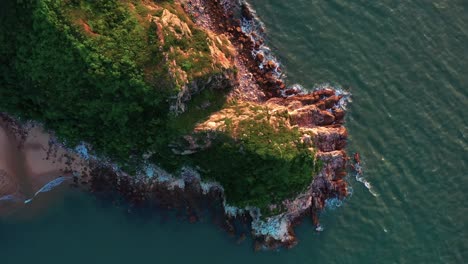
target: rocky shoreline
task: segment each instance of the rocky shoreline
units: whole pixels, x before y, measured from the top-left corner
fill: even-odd
[[[74,157],[63,160],[59,155],[52,158],[69,165],[66,173],[73,176],[72,186],[88,191],[104,200],[125,205],[131,210],[176,209],[191,222],[196,222],[201,218],[205,219],[208,209],[210,219],[240,239],[252,234],[256,249],[272,249],[280,247],[292,247],[298,242],[293,229],[304,217],[311,217],[316,229],[320,232],[319,215],[324,208],[327,199],[335,198],[342,199],[348,195],[347,184],[344,178],[347,174],[348,157],[345,151],[347,132],[344,123],[348,94],[330,87],[324,87],[308,93],[293,87],[287,87],[283,79],[280,65],[268,51],[263,42],[264,30],[249,5],[242,1],[232,0],[180,0],[180,4],[194,19],[196,23],[207,31],[227,36],[237,53],[233,58],[233,63],[238,70],[236,80],[232,80],[236,85],[229,95],[230,99],[254,103],[266,106],[274,111],[287,113],[289,126],[298,128],[301,133],[300,141],[316,151],[315,158],[323,163],[321,170],[308,187],[294,199],[284,201],[281,206],[286,208],[285,212],[271,217],[262,217],[257,208],[236,208],[226,204],[223,187],[215,182],[203,182],[198,172],[190,168],[183,168],[178,175],[172,175],[161,169],[150,164],[136,175],[128,175],[110,162],[88,155],[88,147],[84,144],[74,149],[68,149],[65,155]],[[14,128],[14,133],[20,136],[28,134],[30,127],[21,125],[7,115],[1,115],[3,120]],[[65,148],[52,137],[49,142],[49,148]],[[11,193],[0,193],[0,203],[4,202],[1,197],[7,197]],[[72,168],[74,164],[80,164],[79,170]]]
[[[270,53],[263,40],[264,28],[247,2],[239,0],[182,0],[184,7],[194,18],[196,23],[207,30],[211,30],[218,34],[226,35],[236,49],[235,64],[239,71],[238,78],[239,86],[235,88],[232,97],[247,101],[254,101],[267,105],[272,109],[281,110],[286,109],[291,119],[291,125],[298,126],[303,134],[302,142],[310,142],[310,146],[316,146],[319,150],[316,154],[316,158],[322,161],[324,165],[322,170],[315,178],[306,191],[293,200],[284,202],[287,208],[286,213],[263,220],[252,209],[250,213],[253,219],[252,226],[253,234],[256,239],[256,248],[276,248],[282,246],[290,247],[298,243],[292,228],[305,216],[310,215],[317,230],[321,230],[319,222],[319,214],[324,208],[326,200],[332,198],[344,199],[348,194],[347,185],[343,178],[347,175],[348,157],[344,149],[346,145],[347,129],[343,126],[347,100],[350,94],[328,88],[320,89],[311,93],[305,92],[294,87],[287,87],[282,77],[282,71],[278,63]]]

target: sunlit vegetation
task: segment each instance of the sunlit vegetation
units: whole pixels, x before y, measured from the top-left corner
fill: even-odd
[[[268,108],[260,105],[231,102],[224,104],[223,109],[233,110],[234,116],[224,118],[224,127],[219,130],[201,132],[193,137],[206,138],[206,132],[212,137],[211,147],[187,156],[165,154],[170,160],[159,156],[158,161],[168,168],[176,169],[184,165],[190,165],[198,168],[202,173],[203,177],[220,182],[225,188],[228,203],[240,206],[256,206],[262,209],[265,215],[282,212],[281,205],[274,211],[270,211],[268,207],[272,203],[280,205],[284,199],[290,198],[304,190],[321,168],[321,163],[314,158],[315,153],[300,141],[301,135],[297,128],[292,128],[287,125],[288,116],[281,112],[271,113]],[[184,129],[183,124],[191,124],[190,120],[186,118],[179,129]],[[249,115],[248,119],[239,120],[240,115]],[[269,122],[274,117],[274,126]]]

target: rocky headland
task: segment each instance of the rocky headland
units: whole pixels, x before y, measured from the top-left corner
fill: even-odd
[[[297,242],[293,227],[308,216],[320,232],[319,214],[324,208],[327,199],[344,199],[348,194],[346,178],[349,159],[345,151],[347,134],[344,124],[349,93],[327,86],[308,91],[295,86],[289,87],[284,81],[281,66],[264,42],[265,29],[253,10],[246,2],[238,0],[181,0],[171,4],[161,4],[151,1],[140,1],[149,13],[140,19],[151,23],[150,30],[154,30],[159,41],[167,71],[176,84],[177,90],[168,100],[175,127],[180,134],[162,142],[167,151],[159,148],[149,149],[143,154],[137,167],[131,173],[112,159],[94,150],[93,142],[71,146],[52,136],[41,152],[50,153],[50,148],[61,149],[53,157],[56,168],[32,188],[22,192],[17,178],[22,174],[4,170],[0,172],[0,203],[6,203],[15,200],[26,200],[56,179],[69,179],[72,186],[91,192],[105,200],[123,204],[132,210],[173,209],[179,210],[192,222],[206,218],[207,207],[214,222],[240,238],[250,234],[254,239],[256,249],[269,249],[294,246]],[[6,114],[1,114],[2,128],[21,142],[26,141],[34,126],[20,123]],[[186,38],[191,39],[198,30],[202,32],[207,45],[199,50],[179,48],[177,45],[165,48],[164,43],[179,43]],[[222,161],[230,168],[243,168],[228,163],[243,162],[248,165],[260,161],[265,169],[259,172],[239,171],[231,179],[231,173],[215,166]],[[281,179],[268,168],[270,164],[291,171],[291,179]],[[97,37],[85,20],[80,20],[80,27],[91,37]],[[206,67],[193,71],[193,65],[206,58],[210,56]],[[194,118],[193,113],[199,114],[192,126],[185,126]],[[214,102],[220,98],[224,100],[219,106]],[[135,8],[135,3],[129,3],[130,9]],[[19,149],[24,148],[24,144],[18,143]],[[289,187],[284,190],[279,185]]]

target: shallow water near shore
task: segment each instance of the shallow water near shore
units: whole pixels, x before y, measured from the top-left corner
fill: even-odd
[[[300,243],[291,250],[255,253],[249,239],[239,244],[222,230],[206,221],[194,224],[178,219],[174,214],[145,217],[129,214],[123,209],[104,204],[77,191],[46,193],[14,215],[0,220],[0,243],[1,263],[131,263],[144,262],[169,263],[463,263],[468,261],[468,208],[466,204],[468,180],[468,116],[465,112],[468,108],[468,6],[465,0],[441,1],[366,1],[250,0],[267,29],[267,42],[281,62],[290,84],[299,83],[306,87],[327,83],[337,84],[352,92],[354,98],[346,119],[350,134],[349,152],[360,151],[365,173],[362,179],[350,178],[353,195],[338,208],[331,207],[322,214],[321,221],[324,231],[317,234],[308,218],[296,230]],[[47,209],[30,211],[41,204],[48,204]]]

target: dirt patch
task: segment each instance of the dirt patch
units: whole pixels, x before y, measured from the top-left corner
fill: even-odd
[[[88,35],[93,36],[98,36],[100,35],[92,31],[91,27],[90,26],[87,22],[82,19],[80,19],[79,23],[82,27],[83,29]]]

